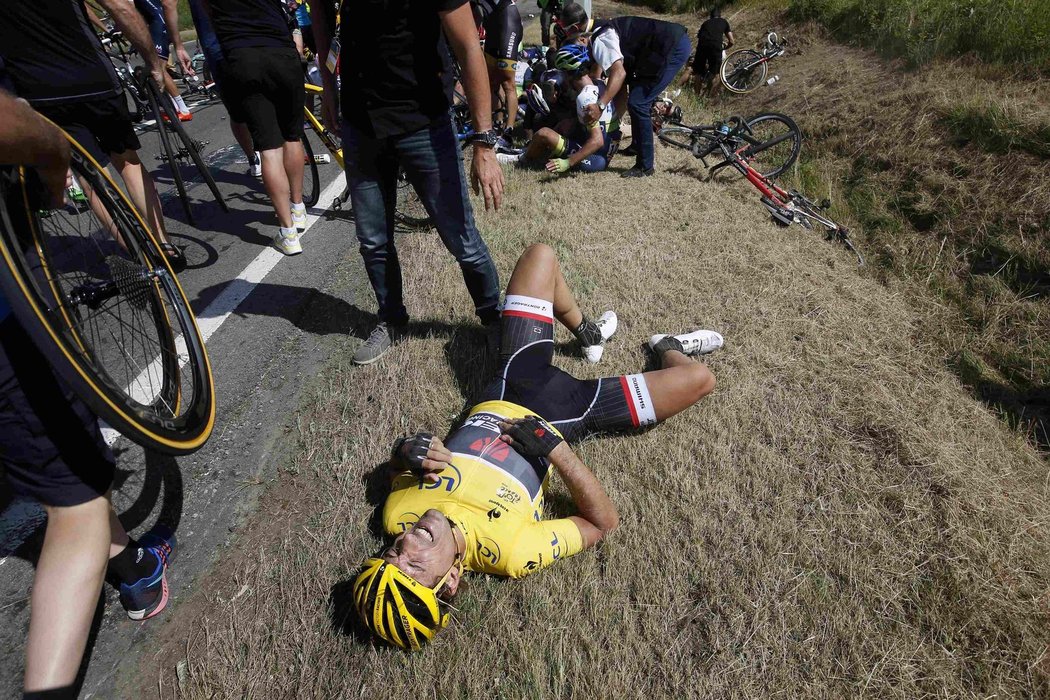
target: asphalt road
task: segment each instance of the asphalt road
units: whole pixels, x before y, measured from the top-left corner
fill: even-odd
[[[118,673],[133,666],[139,652],[164,630],[164,616],[178,614],[178,601],[221,556],[238,526],[251,514],[259,494],[272,479],[295,438],[291,426],[302,390],[333,353],[352,349],[371,326],[374,303],[357,251],[351,213],[325,210],[332,197],[342,191],[342,173],[335,164],[320,166],[322,196],[303,237],[303,254],[285,258],[269,246],[277,224],[260,180],[248,174],[246,159],[230,135],[227,114],[219,101],[193,104],[194,119],[184,125],[192,138],[207,141],[203,155],[230,210],[225,214],[193,168],[183,166],[196,225],[188,224],[167,166],[154,157],[161,151],[155,127],[140,132],[141,155],[158,183],[171,240],[185,249],[190,266],[179,277],[207,339],[217,393],[217,422],[211,439],[197,454],[177,459],[148,452],[121,438],[114,445],[119,467],[113,490],[113,504],[130,534],[140,535],[161,521],[175,528],[180,543],[170,575],[170,609],[156,619],[137,624],[126,617],[112,588],[105,585],[85,666],[81,697],[116,697]],[[20,697],[33,567],[42,543],[45,515],[37,504],[14,496],[0,480],[0,688],[0,697]],[[538,11],[533,0],[518,4],[527,23]],[[327,152],[314,137],[315,153]]]

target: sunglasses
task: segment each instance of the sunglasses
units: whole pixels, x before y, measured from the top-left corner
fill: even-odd
[[[555,36],[559,44],[561,44],[568,40],[573,39],[580,35],[585,29],[582,23],[574,23],[570,25],[563,25],[561,21],[557,20],[553,28]]]

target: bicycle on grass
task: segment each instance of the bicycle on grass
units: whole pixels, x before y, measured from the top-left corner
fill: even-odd
[[[430,227],[432,222],[415,190],[402,169],[398,169],[395,219],[409,229],[421,229]],[[320,180],[317,160],[305,129],[302,139],[306,156],[306,169],[304,174],[303,201],[308,206],[315,206],[319,200],[320,190]],[[321,143],[325,146],[341,169],[345,170],[345,163],[341,143],[338,137],[325,127],[310,106],[306,105],[304,109],[305,124],[316,133]],[[333,209],[340,209],[349,199],[349,189],[345,188],[341,194],[335,197],[332,204]],[[306,82],[304,86],[308,93],[322,95],[324,91],[322,87]]]
[[[70,169],[87,196],[88,204],[50,209],[35,171],[22,167],[0,167],[0,287],[25,330],[62,379],[108,424],[142,446],[172,454],[187,454],[200,448],[211,434],[215,415],[214,384],[205,346],[191,308],[165,254],[135,208],[101,166],[76,142],[66,134],[71,150]]]
[[[825,213],[831,206],[829,199],[816,203],[797,190],[785,190],[772,180],[794,163],[800,150],[801,134],[795,122],[785,115],[768,112],[747,120],[735,115],[719,125],[691,127],[677,125],[665,126],[660,133],[660,140],[687,149],[707,167],[712,174],[725,167],[732,167],[743,175],[761,194],[760,200],[770,213],[775,224],[785,226],[796,223],[811,231],[815,225],[824,227],[827,240],[838,240],[857,256],[860,266],[864,264],[863,256],[853,245],[848,229],[827,217]],[[707,164],[706,157],[718,151],[724,160],[712,166]]]
[[[720,70],[721,82],[727,90],[739,94],[751,92],[766,80],[769,61],[784,54],[787,42],[771,31],[767,35],[764,47],[761,52],[751,49],[740,49],[729,54],[722,63]],[[774,76],[773,83],[780,76]]]

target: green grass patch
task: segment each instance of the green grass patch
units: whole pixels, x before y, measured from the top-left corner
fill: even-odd
[[[1050,158],[1050,124],[1044,123],[1033,124],[1023,120],[1019,114],[999,104],[961,104],[941,111],[940,120],[950,131],[954,140],[960,145],[972,143],[991,153],[1004,154],[1019,150],[1041,158]]]

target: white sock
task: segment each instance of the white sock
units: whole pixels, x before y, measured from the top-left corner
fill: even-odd
[[[305,207],[304,203],[300,201],[301,202],[295,203],[297,202],[291,202],[291,206],[293,210],[300,211],[304,211]]]
[[[186,113],[190,111],[181,95],[177,95],[172,98],[176,107],[178,111],[182,113]]]
[[[298,231],[294,226],[290,228],[286,228],[282,226],[279,227],[281,235],[284,237],[288,237],[297,235]]]

